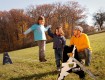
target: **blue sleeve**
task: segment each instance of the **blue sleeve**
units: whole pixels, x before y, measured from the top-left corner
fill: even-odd
[[[53,32],[52,34],[50,27],[48,30],[48,35],[53,38],[54,36]]]
[[[32,25],[29,29],[24,32],[25,35],[29,33],[37,28],[38,27],[34,24],[35,25]]]
[[[29,29],[24,32],[25,36],[26,35],[32,31],[30,27]]]
[[[31,26],[31,30],[33,31],[33,30],[37,29],[37,25],[35,24]]]

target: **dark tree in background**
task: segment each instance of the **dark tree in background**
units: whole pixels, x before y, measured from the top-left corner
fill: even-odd
[[[105,21],[105,12],[101,10],[100,10],[93,15],[94,25],[97,26],[98,26],[98,30],[102,30],[103,29],[103,25]]]
[[[56,27],[57,27],[61,24],[62,24],[65,35],[66,38],[70,38],[72,34],[72,28],[73,30],[74,26],[79,25],[83,27],[84,28],[84,32],[88,33],[88,32],[92,30],[92,27],[90,27],[85,23],[86,15],[86,9],[79,4],[78,2],[73,1],[69,1],[65,3],[55,3],[51,4],[35,5],[37,6],[30,5],[26,10],[20,9],[12,9],[9,11],[0,11],[0,52],[4,52],[5,50],[7,51],[19,49],[27,47],[34,46],[35,43],[33,37],[33,33],[31,33],[25,37],[25,38],[21,36],[25,30],[26,30],[30,27],[35,23],[37,23],[37,18],[41,15],[45,16],[46,22],[45,26],[50,25],[52,25],[52,29],[50,29],[54,32]],[[51,41],[51,39],[46,32],[47,37],[47,41]]]

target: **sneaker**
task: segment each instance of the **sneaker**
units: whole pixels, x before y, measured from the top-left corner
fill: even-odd
[[[80,64],[84,64],[84,61],[83,60],[79,61],[82,63]]]
[[[85,62],[85,66],[90,66],[90,64],[88,63],[86,64]]]
[[[45,58],[44,60],[40,60],[40,62],[46,62],[47,60]]]
[[[58,67],[57,70],[59,72],[62,70]]]

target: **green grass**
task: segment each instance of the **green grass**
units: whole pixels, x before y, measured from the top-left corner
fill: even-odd
[[[56,72],[56,68],[55,61],[54,52],[52,48],[52,43],[50,43],[46,45],[46,57],[48,61],[44,63],[39,62],[38,59],[38,47],[34,47],[20,50],[9,52],[9,54],[13,62],[13,64],[10,64],[2,65],[3,58],[3,54],[0,54],[0,80],[56,80],[58,75],[58,72]],[[93,49],[91,65],[88,67],[87,68],[91,70],[92,73],[96,76],[98,80],[105,80],[105,61],[104,63],[105,59],[105,33],[101,33],[97,34],[91,35],[89,37],[91,44],[91,45]],[[75,74],[72,73],[68,75],[65,79],[66,80],[79,80],[78,76]],[[86,80],[92,80],[89,75],[86,75]],[[67,40],[67,44],[69,45],[69,40]]]

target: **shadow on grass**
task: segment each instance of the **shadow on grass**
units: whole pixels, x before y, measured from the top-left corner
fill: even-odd
[[[41,73],[37,74],[29,75],[24,76],[15,78],[11,78],[8,80],[32,80],[30,79],[38,80],[42,78],[43,77],[45,77],[49,75],[57,75],[59,73],[57,71],[53,71],[51,72]]]

